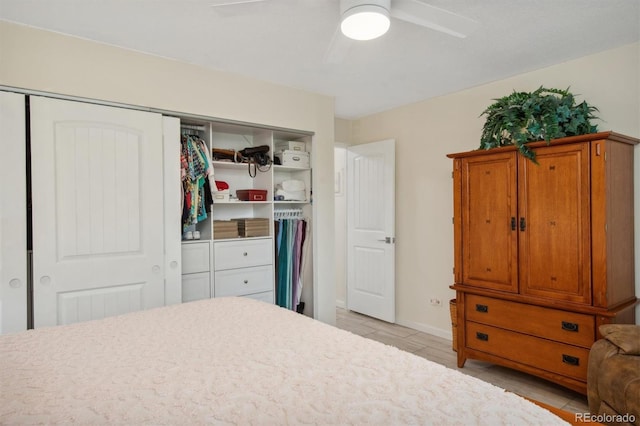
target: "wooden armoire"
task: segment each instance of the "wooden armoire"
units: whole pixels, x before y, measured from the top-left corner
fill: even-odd
[[[458,366],[463,367],[467,359],[484,360],[539,376],[585,394],[589,348],[597,338],[599,325],[607,323],[633,323],[635,319],[634,261],[633,158],[634,145],[640,140],[612,132],[598,133],[529,144],[536,154],[537,164],[519,154],[514,146],[452,154],[454,190],[454,275],[457,304],[457,348]]]

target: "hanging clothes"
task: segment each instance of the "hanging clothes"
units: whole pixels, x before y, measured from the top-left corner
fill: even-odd
[[[301,302],[301,298],[303,285],[303,273],[306,254],[305,247],[308,229],[307,222],[303,219],[279,219],[274,225],[276,239],[275,243],[276,255],[276,305],[292,310],[297,310]]]
[[[183,190],[183,213],[182,215],[183,231],[207,218],[210,211],[210,207],[213,202],[212,189],[211,181],[215,182],[213,175],[213,166],[204,141],[195,135],[183,135],[181,139],[181,175]]]

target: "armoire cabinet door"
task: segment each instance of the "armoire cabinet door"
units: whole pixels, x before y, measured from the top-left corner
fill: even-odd
[[[520,156],[518,173],[519,191],[519,215],[525,226],[519,232],[520,290],[522,294],[586,304],[591,304],[590,207],[590,195],[589,144],[584,143],[547,147],[536,150],[538,165]]]
[[[25,165],[26,165],[25,99],[24,95],[5,92],[0,92],[0,255],[0,334],[27,330],[27,266],[26,181]]]
[[[516,220],[517,212],[517,162],[515,152],[463,158],[461,170],[461,184],[462,188],[461,203],[462,233],[464,235],[462,247],[462,268],[463,282],[468,285],[517,293],[518,289],[517,239],[518,235]]]
[[[160,114],[83,103],[37,97],[31,97],[31,129],[33,197],[33,305],[34,327],[48,326],[100,318],[165,305],[165,289],[163,167],[163,122]]]

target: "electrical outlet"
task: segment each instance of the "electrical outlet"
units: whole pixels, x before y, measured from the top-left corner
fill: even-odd
[[[430,302],[431,305],[441,307],[442,305],[442,303],[440,299],[436,298],[432,298],[431,297]]]

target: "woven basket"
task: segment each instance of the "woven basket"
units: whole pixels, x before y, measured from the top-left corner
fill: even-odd
[[[457,352],[457,314],[456,299],[451,299],[449,303],[451,317],[452,331],[452,349]]]

